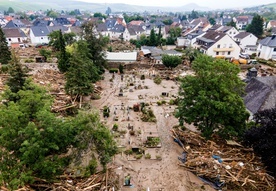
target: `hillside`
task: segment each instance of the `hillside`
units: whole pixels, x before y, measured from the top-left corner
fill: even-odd
[[[76,9],[85,10],[96,12],[105,12],[108,6],[111,8],[113,12],[120,12],[124,11],[133,12],[156,11],[163,11],[182,12],[194,10],[205,11],[210,10],[210,8],[202,7],[198,5],[193,3],[183,6],[177,7],[177,5],[170,7],[148,6],[141,6],[125,4],[117,3],[108,4],[104,3],[90,3],[72,0],[68,0],[65,5],[63,0],[46,0],[48,1],[40,0],[35,1],[31,0],[0,0],[0,11],[7,10],[10,6],[16,11],[31,10],[29,9],[36,10],[45,10],[49,9],[64,10],[72,10]]]

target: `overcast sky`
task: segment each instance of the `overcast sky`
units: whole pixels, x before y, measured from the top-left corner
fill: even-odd
[[[165,6],[163,7],[169,6],[173,7],[174,6],[182,6],[191,3],[195,3],[201,6],[208,7],[214,9],[224,8],[241,7],[251,6],[263,4],[276,3],[276,0],[77,0],[80,1],[96,3],[107,3],[105,4],[112,3],[121,3],[137,5],[154,6]]]

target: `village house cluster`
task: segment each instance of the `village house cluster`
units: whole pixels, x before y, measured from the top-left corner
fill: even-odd
[[[33,46],[50,43],[48,35],[53,31],[60,30],[64,33],[74,32],[78,37],[81,33],[80,27],[83,22],[92,21],[96,22],[95,32],[107,37],[111,40],[120,40],[124,41],[139,40],[142,35],[149,36],[152,28],[157,35],[160,30],[163,39],[167,38],[171,35],[169,31],[173,28],[177,28],[181,29],[181,33],[175,41],[175,45],[169,49],[191,47],[196,48],[202,52],[211,56],[216,57],[233,58],[238,59],[241,53],[249,55],[256,54],[258,58],[269,59],[276,59],[276,41],[274,33],[276,25],[276,20],[269,21],[265,26],[267,29],[272,31],[272,36],[260,40],[254,35],[245,31],[247,25],[252,22],[252,16],[240,16],[234,17],[226,16],[216,19],[213,26],[206,17],[201,17],[194,19],[190,19],[182,20],[178,17],[170,16],[151,19],[149,14],[144,20],[133,20],[127,23],[124,18],[124,14],[110,14],[107,18],[95,17],[82,17],[82,22],[73,15],[60,14],[57,18],[52,18],[39,11],[39,16],[32,21],[21,19],[15,14],[6,15],[0,14],[0,24],[4,32],[7,39],[8,45],[14,48],[19,47]],[[170,20],[172,24],[165,24],[164,19]],[[228,26],[230,22],[234,22],[235,26]],[[26,12],[27,15],[35,14],[35,12]],[[161,54],[156,56],[161,56]]]

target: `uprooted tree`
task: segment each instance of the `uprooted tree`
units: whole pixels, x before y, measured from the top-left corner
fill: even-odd
[[[244,133],[246,125],[246,120],[248,117],[248,112],[247,112],[241,97],[244,91],[245,84],[238,78],[239,69],[238,67],[222,59],[215,59],[206,55],[200,55],[194,61],[192,65],[195,75],[189,75],[179,80],[181,84],[179,92],[180,99],[176,113],[176,117],[178,118],[181,125],[185,122],[190,124],[194,124],[202,133],[206,138],[210,138],[213,133],[217,133],[226,138],[234,137],[242,135]]]
[[[51,109],[52,99],[46,92],[46,90],[32,83],[30,79],[26,79],[20,90],[15,93],[17,98],[16,102],[7,100],[6,93],[2,95],[1,100],[6,100],[0,106],[0,162],[0,185],[8,188],[14,190],[29,183],[33,183],[38,179],[43,179],[49,181],[54,180],[56,176],[64,173],[65,169],[69,170],[73,160],[79,163],[81,153],[91,153],[88,159],[95,161],[100,161],[104,168],[114,154],[118,151],[114,140],[108,129],[100,122],[99,115],[95,112],[80,112],[76,117],[64,118],[58,117],[50,111]],[[90,166],[77,167],[83,174],[92,173],[91,169],[96,169],[97,163],[93,162],[94,167]]]
[[[275,148],[276,142],[276,108],[272,108],[274,109],[263,110],[265,111],[260,111],[255,114],[253,119],[254,123],[251,125],[250,129],[247,130],[244,136],[244,143],[249,146],[253,147],[255,153],[260,156],[263,162],[267,167],[267,171],[275,177],[276,177],[276,146]]]

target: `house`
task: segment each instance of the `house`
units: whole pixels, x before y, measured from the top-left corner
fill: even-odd
[[[50,32],[47,26],[34,26],[30,28],[30,39],[32,44],[34,45],[38,44],[47,43],[47,44],[49,43],[49,39],[48,36],[50,33]]]
[[[219,31],[225,33],[231,37],[233,40],[235,35],[236,36],[239,32],[235,27],[229,26],[222,26],[218,28],[215,30],[219,32]]]
[[[183,37],[178,37],[177,40],[177,46],[181,48],[189,47],[190,46],[195,47],[193,46],[196,41],[196,38],[199,37],[203,36],[206,32],[200,31],[196,31],[192,33],[189,33],[187,36]]]
[[[260,58],[267,59],[265,60],[271,59],[275,60],[276,58],[276,36],[275,34],[270,37],[266,37],[266,38],[261,40],[259,43],[257,50],[257,56]]]
[[[106,60],[109,62],[133,62],[137,61],[137,52],[106,52]]]
[[[96,31],[103,36],[110,36],[106,25],[105,23],[97,23],[96,26]]]
[[[141,34],[146,34],[146,30],[145,29],[146,27],[142,25],[127,25],[123,34],[123,39],[126,41],[128,41],[132,39],[136,40],[140,38]]]
[[[2,29],[5,35],[6,39],[8,43],[8,46],[10,46],[14,48],[16,48],[22,46],[23,46],[23,44],[27,42],[27,37],[23,31],[21,29],[17,28],[4,28]]]
[[[67,32],[70,33],[71,32],[75,34],[76,34],[75,40],[77,40],[77,41],[81,39],[82,31],[82,29],[80,27],[76,26],[71,26],[68,30]]]
[[[134,26],[132,25],[141,26],[145,24],[144,21],[136,20],[134,20],[130,22],[129,21],[128,25]]]
[[[12,19],[14,20],[10,20],[6,25],[5,28],[26,28],[26,26],[21,20],[17,19]]]
[[[8,22],[5,18],[0,18],[0,27],[3,28],[5,27]]]
[[[250,112],[253,115],[259,111],[274,108],[276,107],[276,76],[266,76],[264,77],[256,77],[251,79],[247,84],[245,89],[246,95],[244,98],[244,102],[246,107]]]
[[[239,30],[245,30],[248,25],[252,22],[253,16],[239,16],[235,19],[236,23],[236,28]]]
[[[195,46],[197,48],[203,53],[213,57],[224,57],[229,59],[234,58],[238,59],[239,57],[240,52],[240,48],[232,38],[226,34],[222,32],[212,31],[207,31],[202,37],[198,37],[196,41]]]
[[[276,20],[270,20],[267,24],[267,29],[275,28],[276,26]]]
[[[110,39],[116,40],[119,39],[123,39],[123,35],[125,30],[125,27],[121,24],[117,24],[108,31],[110,31],[109,33]]]
[[[234,39],[239,46],[241,47],[242,51],[245,51],[246,46],[256,46],[258,38],[254,35],[252,33],[246,32],[241,32],[235,36],[234,35]]]
[[[185,36],[197,30],[206,31],[213,26],[209,23],[209,22],[207,18],[202,17],[202,18],[193,19],[190,23],[189,25],[184,27],[183,36]]]
[[[225,18],[221,18],[219,21],[219,25],[220,24],[224,26],[227,26],[227,24],[232,22],[232,18],[230,17],[223,17]]]

